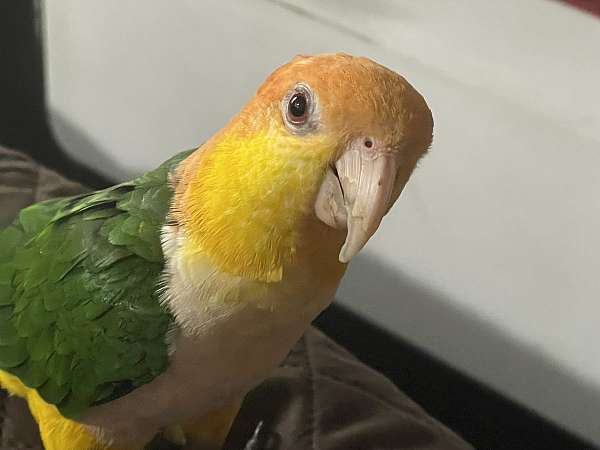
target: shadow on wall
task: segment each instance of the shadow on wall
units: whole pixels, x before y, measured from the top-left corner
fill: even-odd
[[[62,114],[56,110],[52,110],[49,115],[50,128],[54,137],[64,151],[67,149],[74,149],[77,153],[76,158],[71,152],[70,156],[77,161],[82,162],[87,167],[96,172],[104,174],[110,173],[113,182],[130,179],[132,175],[107,156],[108,152],[104,150],[83,130],[71,122]],[[79,179],[78,173],[74,176]]]
[[[350,267],[338,294],[343,304],[353,307],[379,323],[383,322],[390,331],[436,356],[443,355],[445,360],[455,367],[477,379],[493,380],[493,388],[500,389],[518,402],[526,402],[541,411],[546,411],[550,417],[562,417],[569,422],[569,426],[599,442],[600,436],[597,418],[588,412],[600,410],[600,392],[597,388],[576,379],[553,361],[534,349],[516,341],[488,320],[468,313],[458,308],[458,302],[451,300],[447,295],[424,284],[403,272],[392,269],[366,251],[357,257]],[[389,349],[379,349],[381,360],[397,361],[395,378],[402,380],[402,372],[411,368],[402,367],[403,354],[390,354]]]

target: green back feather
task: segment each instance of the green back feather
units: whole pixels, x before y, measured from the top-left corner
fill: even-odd
[[[160,242],[160,229],[168,212],[172,191],[167,180],[169,172],[191,152],[179,154],[156,169],[132,181],[89,194],[41,202],[22,210],[14,223],[0,232],[0,368],[19,377],[24,384],[37,390],[44,400],[57,406],[63,415],[73,417],[89,407],[115,399],[148,382],[164,371],[168,363],[167,332],[174,320],[158,301],[157,287],[164,262]]]

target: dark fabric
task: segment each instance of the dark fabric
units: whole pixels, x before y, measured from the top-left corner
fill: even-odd
[[[449,430],[429,416],[385,377],[366,366],[319,331],[311,327],[294,348],[280,367],[264,382],[248,395],[232,429],[226,446],[227,450],[241,449],[262,421],[262,425],[255,448],[327,450],[390,450],[394,449],[429,450],[464,450],[472,448]]]
[[[54,172],[39,165],[24,154],[0,147],[0,228],[11,222],[18,211],[25,206],[48,198],[73,195],[86,191],[80,184],[69,181]]]
[[[564,2],[572,5],[576,7],[600,17],[600,0],[563,0]]]
[[[248,394],[225,445],[226,450],[405,450],[467,450],[473,448],[432,418],[382,375],[369,368],[317,330],[311,327],[290,353],[282,365],[276,369],[270,377]],[[77,194],[86,190],[80,185],[66,180],[19,153],[0,148],[0,225],[10,222],[21,208],[33,202],[56,196]],[[23,401],[0,394],[0,450],[11,448],[41,448],[35,425]],[[165,449],[174,447],[159,439],[152,444],[152,449]]]

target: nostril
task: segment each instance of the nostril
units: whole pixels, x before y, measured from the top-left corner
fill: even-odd
[[[370,148],[373,146],[373,143],[371,139],[367,138],[368,139],[365,139],[364,143],[365,147]]]

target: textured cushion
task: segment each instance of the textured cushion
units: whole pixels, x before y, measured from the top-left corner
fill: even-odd
[[[54,172],[39,165],[24,154],[0,147],[0,226],[4,226],[12,221],[18,210],[32,203],[53,197],[73,195],[86,191],[81,185],[67,180]]]
[[[255,448],[247,445],[248,449],[374,450],[410,449],[415,450],[464,450],[473,448],[431,417],[397,388],[392,382],[360,362],[353,356],[315,328],[310,328],[290,353],[284,362],[268,379],[248,394],[228,439],[227,450],[242,449],[258,426]]]

